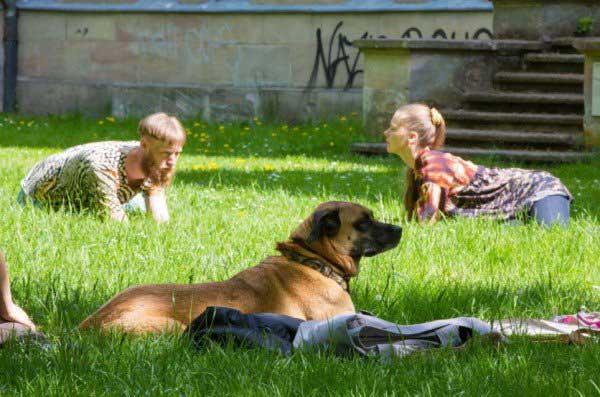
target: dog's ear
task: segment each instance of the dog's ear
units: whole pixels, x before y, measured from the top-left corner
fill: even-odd
[[[309,244],[319,240],[324,236],[331,237],[335,236],[338,232],[341,226],[341,221],[339,215],[339,210],[326,210],[314,212],[311,231],[306,241]]]

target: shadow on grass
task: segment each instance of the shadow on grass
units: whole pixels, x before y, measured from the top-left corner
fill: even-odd
[[[247,171],[226,168],[218,170],[200,170],[196,171],[184,170],[178,172],[174,183],[192,184],[204,187],[254,187],[264,191],[272,191],[283,190],[291,194],[312,195],[320,195],[326,193],[334,197],[338,195],[371,199],[375,199],[382,196],[387,196],[393,199],[397,198],[400,206],[401,200],[401,183],[399,182],[398,171],[393,169],[375,172],[359,171],[354,170],[341,172],[326,170],[321,171],[305,170],[288,170],[274,171],[252,170]]]

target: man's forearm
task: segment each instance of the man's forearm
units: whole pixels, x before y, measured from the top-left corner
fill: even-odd
[[[169,214],[167,205],[166,200],[166,196],[164,190],[158,190],[145,197],[147,209],[157,223],[161,223],[169,221]]]

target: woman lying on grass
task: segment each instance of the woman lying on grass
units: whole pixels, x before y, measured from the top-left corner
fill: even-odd
[[[8,275],[4,255],[0,251],[0,346],[9,339],[16,336],[16,337],[36,331],[36,327],[24,310],[15,304],[12,299]]]
[[[407,185],[404,202],[409,218],[416,216],[419,221],[433,223],[442,215],[471,217],[486,216],[501,219],[515,219],[521,214],[528,218],[534,218],[539,225],[549,226],[554,224],[567,225],[570,217],[569,213],[572,196],[560,180],[547,172],[510,168],[504,169],[483,167],[448,153],[439,150],[444,144],[446,131],[444,118],[436,109],[420,104],[410,104],[399,108],[392,118],[390,127],[384,132],[386,139],[388,152],[398,155],[408,166]]]
[[[61,153],[53,155],[36,164],[22,182],[18,200],[21,205],[31,202],[39,206],[45,205],[54,208],[66,205],[75,209],[86,209],[106,213],[113,219],[120,221],[127,219],[125,209],[139,209],[145,212],[146,206],[155,220],[160,223],[169,219],[164,188],[169,185],[174,174],[177,161],[187,138],[185,131],[179,120],[164,113],[157,113],[144,118],[139,125],[140,141],[111,141],[91,143],[72,147]],[[124,205],[141,192],[145,198],[136,207]]]

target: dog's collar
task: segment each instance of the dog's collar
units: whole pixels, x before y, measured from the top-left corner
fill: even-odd
[[[324,259],[305,256],[298,252],[288,249],[284,249],[283,247],[279,247],[280,252],[288,259],[290,260],[311,268],[317,271],[326,277],[330,278],[343,288],[345,291],[349,293],[349,276],[343,276],[336,272],[333,265]]]

